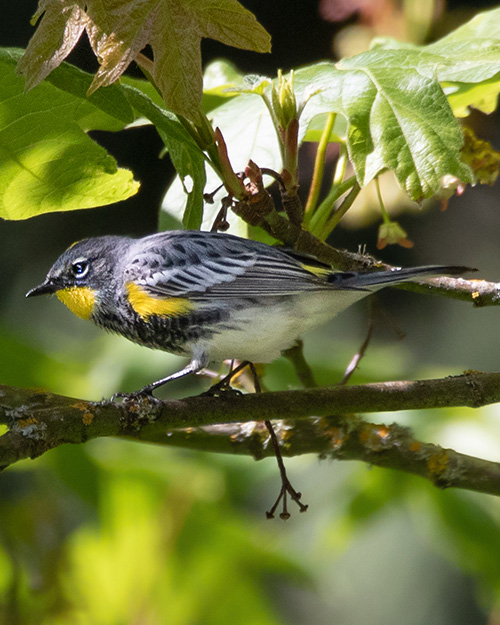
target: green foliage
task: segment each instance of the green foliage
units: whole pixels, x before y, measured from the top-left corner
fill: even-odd
[[[89,129],[118,130],[133,119],[132,110],[123,97],[115,88],[88,101],[85,96],[85,76],[78,69],[67,66],[53,75],[54,84],[45,83],[25,94],[23,79],[15,75],[14,68],[22,54],[17,50],[0,50],[1,101],[0,106],[0,141],[2,152],[0,171],[0,216],[7,219],[24,219],[48,212],[94,207],[125,199],[137,192],[139,184],[133,180],[131,172],[117,167],[116,162],[103,148],[89,138],[86,133]],[[55,86],[62,83],[68,86],[67,93]]]
[[[163,213],[193,229],[212,218],[213,211],[203,219],[203,188],[217,187],[217,178],[226,181],[200,106],[201,74],[193,67],[186,71],[187,47],[177,47],[162,38],[154,39],[160,50],[151,69],[143,68],[166,101],[162,105],[147,82],[137,81],[94,93],[87,101],[84,96],[102,85],[116,81],[141,46],[154,34],[149,25],[138,39],[139,25],[152,8],[143,4],[125,29],[120,44],[98,39],[97,34],[106,31],[103,24],[105,5],[87,3],[87,13],[75,2],[67,2],[64,6],[47,1],[38,12],[46,11],[34,39],[18,66],[31,86],[48,74],[53,87],[65,92],[65,96],[44,83],[38,89],[47,90],[45,105],[41,92],[21,97],[28,103],[31,96],[43,105],[37,137],[25,131],[23,150],[33,158],[25,164],[0,167],[0,174],[14,194],[4,193],[4,215],[17,219],[35,214],[34,205],[43,206],[38,212],[102,204],[129,195],[137,188],[125,172],[109,172],[117,165],[81,131],[99,128],[118,130],[141,114],[156,126],[180,176],[167,193],[162,209]],[[300,119],[299,140],[318,140],[318,121],[330,112],[338,115],[330,140],[345,143],[360,186],[364,187],[384,170],[392,170],[411,199],[419,200],[437,194],[446,175],[465,183],[474,181],[471,169],[461,160],[462,134],[455,115],[465,115],[470,107],[493,111],[499,86],[500,60],[499,28],[500,10],[496,9],[481,15],[435,44],[419,47],[390,40],[378,41],[372,50],[335,63],[319,63],[295,71],[293,81]],[[231,67],[220,62],[207,70],[207,94],[203,102],[213,126],[221,128],[234,170],[241,171],[250,157],[261,166],[279,170],[282,158],[288,154],[273,136],[273,125],[279,139],[276,117],[272,112],[270,79],[252,77],[248,82]],[[218,28],[210,34],[229,43],[264,50],[267,35],[235,1],[201,4],[181,3],[185,12],[193,11],[193,29],[181,35],[192,43],[204,32],[201,24],[218,23]],[[100,50],[101,68],[94,79],[64,65],[54,71],[85,28],[91,32],[95,50]],[[31,209],[22,206],[16,188],[25,183],[34,158],[37,164]],[[80,106],[49,126],[44,118],[66,104],[70,92]],[[69,178],[64,191],[57,193],[50,185],[60,172],[54,172],[54,161],[70,164],[62,174]],[[17,94],[21,94],[19,81],[12,78],[12,55],[4,67],[3,91],[15,81]],[[158,27],[177,3],[166,0],[155,8]],[[61,44],[61,29],[66,18],[73,25],[72,40]],[[233,16],[234,37],[220,35],[229,14]],[[54,134],[69,138],[61,143],[59,156],[53,154]],[[46,145],[46,160],[51,166],[42,167],[36,146]],[[179,21],[169,22],[170,34],[179,32],[187,13]],[[164,107],[195,121],[181,124]],[[182,56],[162,71],[174,48]],[[88,112],[90,104],[108,115],[101,119],[96,111]],[[19,126],[30,124],[32,118],[20,115]],[[66,157],[71,145],[75,146],[74,162]],[[102,178],[118,183],[110,189],[102,184]],[[118,3],[115,17],[119,22],[122,5]],[[100,188],[99,198],[92,197],[91,189]],[[204,162],[212,166],[207,179]],[[17,145],[6,147],[15,154]],[[190,60],[198,67],[197,55]],[[83,161],[87,166],[82,176]]]
[[[100,625],[129,624],[141,619],[154,625],[201,623],[218,625],[236,622],[251,625],[262,622],[276,624],[281,622],[267,588],[273,578],[281,577],[304,583],[308,577],[300,564],[281,549],[272,545],[272,536],[262,532],[264,519],[258,522],[230,504],[228,491],[237,461],[225,463],[172,450],[168,455],[160,448],[122,442],[102,441],[90,450],[61,448],[33,474],[29,470],[14,471],[4,484],[0,530],[2,537],[9,537],[0,548],[0,618],[7,623],[16,615],[23,624],[85,622]],[[241,470],[238,489],[250,478]],[[41,525],[54,528],[46,536],[40,532]],[[40,592],[33,592],[34,575]],[[7,483],[18,492],[6,492]],[[85,480],[78,479],[78,472],[85,474]]]
[[[461,493],[443,493],[419,480],[390,471],[308,461],[286,462],[290,471],[300,466],[299,483],[311,510],[283,526],[266,523],[262,513],[275,494],[277,479],[274,459],[260,463],[102,439],[80,447],[64,446],[3,475],[0,484],[0,621],[25,625],[83,623],[102,625],[145,623],[149,625],[322,622],[355,623],[357,603],[374,612],[407,570],[412,596],[405,609],[413,614],[415,605],[441,623],[420,590],[430,573],[450,562],[447,580],[459,575],[456,565],[479,581],[488,605],[500,597],[498,501]],[[95,129],[121,133],[131,124],[150,123],[158,130],[178,174],[165,195],[160,217],[162,227],[175,222],[189,228],[210,228],[219,205],[203,208],[203,194],[225,181],[212,130],[220,127],[234,172],[243,170],[249,160],[281,172],[283,153],[276,82],[261,76],[246,77],[224,60],[206,67],[203,97],[199,42],[206,35],[234,46],[267,51],[270,38],[254,17],[233,0],[102,0],[42,0],[36,16],[43,18],[24,58],[17,50],[0,50],[0,215],[7,219],[20,219],[48,212],[95,206],[130,197],[138,186],[87,133]],[[287,101],[286,124],[300,118],[298,141],[339,143],[341,158],[326,199],[313,203],[306,223],[313,233],[328,235],[333,206],[355,183],[346,177],[348,159],[362,188],[384,171],[391,170],[409,197],[418,200],[436,195],[448,175],[458,179],[453,184],[475,181],[471,157],[464,161],[462,130],[457,118],[469,115],[471,108],[493,112],[500,87],[500,8],[480,15],[435,44],[420,47],[388,39],[375,41],[371,50],[336,63],[316,63],[284,76],[295,93]],[[134,388],[165,372],[163,356],[105,342],[93,344],[85,368],[68,362],[67,351],[30,347],[20,338],[25,328],[0,329],[1,352],[0,375],[3,383],[46,387],[65,394],[99,396]],[[416,365],[401,346],[371,350],[356,381],[369,382],[396,375],[415,375]],[[320,384],[338,382],[354,348],[321,334],[309,359]],[[424,439],[442,441],[453,418],[480,429],[478,412],[397,415]],[[95,77],[62,62],[85,29],[102,65]],[[273,390],[297,385],[289,363],[282,361],[269,366],[263,383]],[[123,77],[126,67],[149,41],[155,59],[138,58],[146,80]],[[420,540],[431,553],[420,569],[404,559],[408,542]],[[392,532],[393,514],[403,509],[407,528],[402,541]],[[231,213],[231,233],[263,237]],[[482,434],[498,448],[500,436],[490,424]],[[14,70],[17,63],[29,87],[46,79],[28,92]],[[356,547],[353,540],[368,536],[371,549]],[[48,321],[38,319],[40,333],[55,331]],[[372,588],[390,570],[393,583]],[[384,622],[408,623],[402,611]],[[386,229],[400,232],[390,220]],[[116,7],[112,18],[104,9]],[[481,146],[481,161],[489,149]]]
[[[28,87],[36,85],[61,63],[76,44],[85,29],[101,66],[90,87],[90,92],[115,82],[146,45],[150,45],[155,59],[151,66],[151,75],[170,110],[196,121],[200,118],[199,103],[202,96],[202,76],[200,42],[202,37],[210,37],[228,45],[263,52],[270,51],[270,37],[254,16],[235,0],[154,0],[140,1],[120,0],[112,2],[108,0],[63,1],[45,0],[39,7],[34,19],[44,16],[18,68],[27,78]]]

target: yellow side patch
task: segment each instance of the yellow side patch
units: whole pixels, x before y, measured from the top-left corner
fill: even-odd
[[[302,264],[302,268],[311,273],[319,277],[326,277],[332,273],[332,269],[315,266],[312,265]]]
[[[69,308],[69,310],[77,316],[88,320],[92,313],[95,302],[95,291],[88,287],[75,287],[77,286],[59,290],[56,293],[59,300]]]
[[[128,282],[126,286],[129,302],[134,310],[144,321],[148,321],[150,316],[154,315],[168,317],[176,317],[188,313],[193,309],[193,305],[185,298],[176,297],[164,298],[157,298],[150,295],[142,288],[138,285],[132,282]]]

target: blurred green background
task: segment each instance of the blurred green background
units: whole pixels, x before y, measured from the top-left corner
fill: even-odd
[[[8,625],[97,625],[286,624],[457,625],[500,624],[500,502],[494,497],[458,491],[441,492],[417,478],[360,464],[320,461],[312,456],[286,460],[290,476],[310,508],[304,516],[294,511],[290,521],[266,521],[264,512],[274,500],[280,481],[275,461],[205,454],[103,438],[81,446],[63,446],[36,460],[19,463],[0,476],[0,623]],[[180,367],[182,359],[143,349],[102,332],[74,317],[54,298],[25,301],[24,292],[41,281],[53,260],[73,240],[105,233],[144,234],[155,230],[160,202],[171,174],[168,163],[158,158],[162,145],[149,127],[115,135],[95,134],[123,166],[131,167],[143,186],[138,196],[121,205],[65,214],[47,215],[27,222],[0,222],[0,379],[3,384],[43,387],[57,393],[97,400],[120,390],[133,390]],[[320,59],[353,53],[365,40],[381,33],[419,41],[438,36],[471,16],[469,3],[381,2],[273,1],[244,1],[273,36],[273,54],[263,57],[207,43],[203,45],[207,60],[223,54],[245,71],[271,73]],[[399,292],[384,292],[379,299],[406,337],[399,341],[389,323],[381,323],[354,382],[452,375],[467,369],[498,370],[498,309],[474,310],[469,304]],[[499,189],[478,187],[453,200],[445,213],[435,204],[406,212],[398,218],[416,245],[412,250],[386,248],[382,258],[398,264],[453,263],[478,267],[483,278],[500,281],[498,243],[500,230]],[[500,410],[496,405],[482,410],[447,410],[377,415],[378,419],[412,426],[418,438],[492,460],[500,458]],[[368,308],[365,301],[306,339],[306,356],[321,384],[337,382],[365,334]],[[25,46],[32,31],[28,21],[36,6],[35,0],[18,0],[2,8],[1,45]],[[374,254],[377,226],[365,205],[347,227],[336,232],[331,243],[354,250],[362,243]],[[298,386],[288,361],[279,361],[267,367],[264,382],[272,390]],[[473,116],[477,134],[500,148],[498,116]],[[178,396],[199,392],[209,383],[198,379],[179,382],[162,392]],[[90,70],[92,63],[83,44],[70,59]],[[303,147],[304,187],[310,172],[309,147]],[[426,7],[435,12],[422,27]]]

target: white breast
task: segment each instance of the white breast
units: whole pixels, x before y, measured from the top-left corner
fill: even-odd
[[[306,293],[282,299],[261,307],[252,307],[234,312],[228,325],[232,326],[214,334],[210,340],[201,342],[195,347],[196,351],[207,351],[212,361],[221,361],[227,359],[249,360],[253,362],[270,362],[279,357],[282,351],[292,346],[299,337],[310,330],[328,321],[357,301],[370,293],[364,291],[322,291]]]

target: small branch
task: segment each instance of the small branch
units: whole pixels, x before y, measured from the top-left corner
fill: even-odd
[[[345,371],[342,379],[340,383],[341,385],[345,385],[349,380],[358,366],[360,361],[364,356],[371,340],[375,323],[375,316],[373,298],[370,298],[370,313],[367,334],[361,346],[358,351],[353,357],[349,363]]]
[[[454,378],[410,382],[394,382],[354,387],[344,387],[216,398],[203,396],[163,402],[149,401],[127,405],[104,402],[98,404],[26,389],[0,387],[2,403],[0,410],[1,421],[9,423],[10,430],[0,438],[0,464],[4,467],[23,458],[35,457],[63,443],[81,443],[100,436],[119,436],[163,444],[208,451],[250,455],[260,459],[274,454],[266,428],[254,421],[256,415],[261,419],[287,415],[287,420],[276,428],[282,454],[288,456],[315,453],[341,460],[357,460],[422,476],[441,488],[457,487],[500,496],[500,463],[486,461],[415,440],[408,429],[395,424],[389,426],[369,423],[351,416],[329,416],[335,403],[343,410],[365,406],[367,401],[374,403],[370,408],[387,410],[458,405],[476,406],[500,399],[500,373],[472,373]],[[324,415],[292,422],[288,418],[303,417],[315,413]],[[226,424],[200,427],[200,423],[217,420]]]
[[[312,371],[304,356],[303,349],[303,342],[300,338],[294,346],[282,352],[282,355],[288,359],[293,365],[297,378],[304,388],[314,388],[318,386],[316,382]]]
[[[279,214],[271,197],[262,184],[262,170],[250,160],[244,172],[250,182],[246,184],[244,199],[234,203],[232,208],[234,213],[251,225],[261,227],[272,236],[297,252],[315,256],[319,260],[343,271],[390,270],[396,268],[366,254],[358,254],[334,248]],[[479,307],[500,304],[500,283],[490,282],[483,280],[468,280],[443,276],[398,285],[397,288],[419,292],[440,295],[470,302]],[[351,191],[332,218],[335,222],[335,215],[342,215],[360,188],[354,179],[349,179],[340,185],[343,193],[350,187]],[[321,212],[319,207],[314,216]],[[329,227],[334,223],[329,221]]]
[[[255,204],[247,202],[240,202],[233,206],[233,211],[243,219],[252,225],[262,227],[272,236],[298,252],[313,255],[321,261],[343,271],[376,270],[388,270],[396,268],[380,261],[369,255],[363,254],[358,254],[334,248],[320,240],[310,232],[303,230],[278,213],[272,201],[268,199],[263,210]],[[415,292],[434,294],[469,302],[478,307],[500,304],[500,283],[481,280],[468,280],[460,278],[441,277],[425,279],[425,281],[404,283],[395,287]]]
[[[356,460],[380,467],[400,470],[430,480],[436,487],[443,488],[455,487],[500,496],[500,463],[483,460],[429,443],[416,440],[409,429],[396,424],[386,425],[370,423],[363,420],[344,416],[329,416],[315,419],[301,420],[291,424],[288,420],[284,426],[274,425],[283,456],[290,457],[311,453],[319,453],[321,457],[342,460]],[[249,424],[230,424],[222,426],[211,426],[193,431],[179,430],[172,432],[168,445],[212,452],[252,455],[257,459],[272,457],[274,453],[264,428],[257,421],[250,430]]]
[[[468,280],[460,278],[443,277],[429,278],[426,282],[407,283],[398,285],[398,288],[415,292],[426,293],[444,296],[454,299],[471,302],[476,307],[482,307],[500,304],[500,282],[491,282],[484,280]]]

